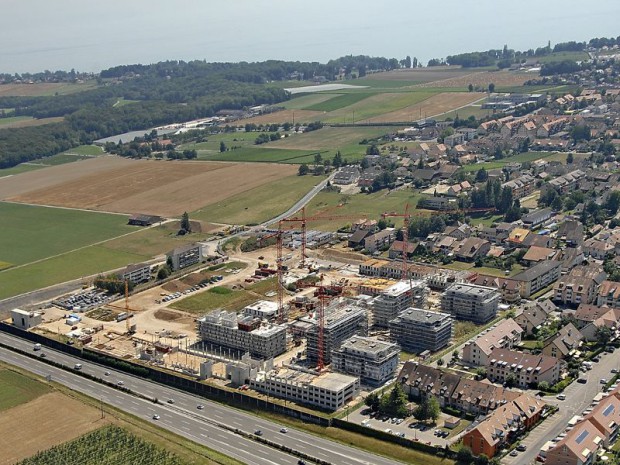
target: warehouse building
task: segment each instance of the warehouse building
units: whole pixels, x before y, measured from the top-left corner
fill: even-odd
[[[442,295],[441,304],[441,308],[443,312],[451,314],[455,319],[462,320],[471,321],[477,324],[484,324],[496,317],[500,298],[500,293],[493,288],[464,283],[450,285]]]
[[[414,353],[420,353],[426,350],[437,351],[449,344],[452,334],[452,325],[453,321],[451,315],[412,307],[405,310],[389,323],[391,338],[402,347],[403,350]]]
[[[249,352],[251,356],[269,359],[286,352],[286,330],[284,326],[270,324],[266,325],[262,324],[261,319],[251,316],[239,316],[234,312],[216,311],[198,319],[198,334],[204,344],[228,348],[244,352]]]
[[[396,344],[367,337],[353,336],[342,343],[341,347],[332,353],[332,370],[359,377],[362,383],[373,386],[382,385],[394,377],[399,361],[400,348]]]
[[[325,308],[323,348],[323,360],[325,364],[331,363],[331,357],[332,351],[338,349],[345,340],[355,335],[359,335],[366,336],[368,329],[368,324],[366,308],[354,300],[342,298],[333,302]],[[309,362],[313,363],[317,363],[319,358],[318,321],[314,319],[310,321],[314,324],[307,332],[307,357]]]

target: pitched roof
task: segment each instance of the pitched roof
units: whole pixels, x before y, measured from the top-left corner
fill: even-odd
[[[493,327],[479,335],[474,342],[482,352],[489,356],[493,349],[500,346],[502,341],[507,337],[512,338],[517,334],[521,334],[524,330],[511,318],[501,321]]]
[[[505,362],[512,367],[516,368],[520,367],[525,370],[535,370],[540,367],[540,373],[543,373],[555,367],[555,365],[559,363],[557,359],[552,356],[528,354],[508,349],[497,348],[492,351],[490,357],[491,359],[490,364],[496,363]]]
[[[523,260],[540,262],[539,261],[552,259],[555,255],[557,251],[554,249],[543,247],[535,246],[531,246],[523,257]]]

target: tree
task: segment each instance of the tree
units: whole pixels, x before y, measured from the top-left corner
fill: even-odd
[[[551,208],[555,211],[558,212],[562,211],[563,204],[562,199],[560,196],[556,196],[551,204]]]
[[[474,88],[473,84],[470,83],[468,86],[468,88],[469,92],[473,92]]]
[[[161,267],[160,267],[157,274],[157,279],[160,280],[167,278],[170,274],[170,270],[168,266],[166,265]]]
[[[395,383],[395,384],[391,391],[380,399],[380,411],[387,414],[402,417],[407,416],[407,397],[403,390],[401,383]]]
[[[380,155],[380,151],[377,145],[375,144],[371,144],[368,148],[367,146],[366,153],[368,155]]]
[[[605,202],[604,206],[613,216],[617,213],[620,207],[620,191],[612,191],[608,196]]]
[[[440,412],[440,408],[437,399],[433,396],[427,396],[423,397],[421,401],[414,411],[413,414],[416,419],[420,421],[425,421],[429,420],[436,421],[439,416]]]
[[[338,150],[334,156],[332,163],[332,165],[336,168],[338,168],[342,166],[343,165],[343,161],[342,156],[340,151]]]
[[[301,176],[307,175],[309,172],[309,168],[307,164],[301,164],[299,167],[298,171],[298,175]]]
[[[226,151],[227,149],[226,145],[223,140],[222,142],[221,140],[220,144],[220,148],[219,149],[220,153],[222,153]]]
[[[489,93],[494,93],[495,91],[495,85],[494,83],[490,83],[488,86],[488,89]]]
[[[457,453],[457,462],[464,465],[473,463],[474,458],[473,454],[470,448],[464,445],[462,445],[459,449]]]
[[[542,381],[538,383],[538,389],[545,392],[549,391],[550,387],[549,383],[546,381]]]
[[[572,164],[574,161],[574,157],[571,151],[567,155],[566,159],[566,163],[568,164]]]
[[[488,180],[488,173],[485,168],[482,168],[477,171],[476,176],[475,178],[476,182],[484,182]]]
[[[439,366],[443,366],[444,362],[442,358],[441,358],[437,361],[437,365]]]
[[[360,163],[360,166],[362,170],[368,169],[370,165],[369,161],[365,158],[363,158]]]
[[[601,326],[596,329],[595,334],[597,341],[600,345],[606,345],[609,341],[611,338],[611,331],[609,327],[605,326]]]
[[[189,216],[187,212],[184,212],[181,219],[181,229],[187,232],[191,232],[191,225],[189,220]]]
[[[370,393],[365,399],[364,401],[365,405],[369,407],[373,412],[378,411],[380,404],[380,398],[378,394],[376,393]]]
[[[314,157],[314,162],[315,166],[318,165],[320,165],[322,162],[322,157],[320,153],[316,153]]]
[[[506,376],[505,381],[505,385],[508,387],[514,387],[517,383],[517,377],[512,373],[510,373]]]

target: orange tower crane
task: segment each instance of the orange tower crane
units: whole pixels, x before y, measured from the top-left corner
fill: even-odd
[[[402,214],[394,212],[384,213],[381,215],[383,218],[392,217],[401,217],[404,219],[403,234],[402,259],[401,279],[406,280],[408,275],[408,269],[407,262],[408,264],[407,253],[408,237],[409,221],[412,215],[409,212],[409,204],[407,203],[405,207],[405,212]]]

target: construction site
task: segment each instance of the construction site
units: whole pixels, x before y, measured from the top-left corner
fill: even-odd
[[[314,219],[301,215],[281,220],[276,227],[245,233],[242,238],[257,242],[255,250],[248,252],[234,250],[212,262],[218,266],[199,264],[172,280],[134,293],[129,292],[127,279],[118,279],[121,291],[116,300],[102,294],[99,301],[94,298],[98,291],[89,286],[80,293],[59,299],[41,310],[42,321],[32,330],[123,359],[185,374],[207,382],[265,395],[323,410],[337,410],[369,391],[392,380],[400,366],[399,323],[407,309],[437,307],[440,301],[439,294],[429,288],[429,283],[441,270],[413,280],[406,254],[393,265],[398,268],[391,279],[364,276],[359,270],[368,257],[348,251],[346,239],[349,235],[308,230],[307,225]],[[213,244],[201,246],[198,256],[209,257]],[[357,228],[374,223],[357,217]],[[406,225],[410,214],[388,213],[384,216],[402,216]],[[451,320],[443,325],[443,334],[451,334]],[[344,218],[323,215],[322,220]],[[78,306],[71,304],[78,302],[92,302]],[[212,296],[216,303],[209,307]]]

